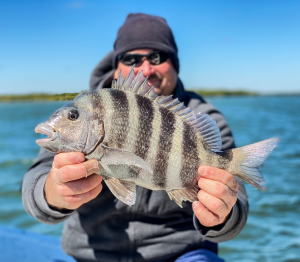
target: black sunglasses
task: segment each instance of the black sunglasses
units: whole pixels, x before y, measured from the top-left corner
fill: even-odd
[[[118,55],[118,60],[124,64],[128,66],[134,66],[132,65],[139,66],[142,64],[144,56],[148,60],[150,64],[154,65],[158,65],[164,62],[169,58],[167,54],[163,52],[159,51],[155,51],[144,55],[131,53],[127,53]]]

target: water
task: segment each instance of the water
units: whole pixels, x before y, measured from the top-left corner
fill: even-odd
[[[246,186],[249,197],[250,209],[247,225],[239,235],[233,240],[219,244],[220,256],[229,261],[300,261],[300,196],[299,192],[300,182],[300,97],[247,97],[213,98],[207,99],[224,114],[233,132],[237,146],[241,146],[256,142],[273,137],[280,137],[280,143],[262,167],[261,170],[267,183],[267,192],[261,192],[247,184]],[[62,225],[45,225],[38,222],[25,212],[21,199],[21,184],[23,176],[32,163],[39,150],[34,140],[41,138],[39,134],[34,134],[34,129],[37,124],[45,120],[59,107],[65,102],[43,102],[23,103],[0,103],[0,196],[0,225],[21,228],[35,232],[57,236],[61,235]]]

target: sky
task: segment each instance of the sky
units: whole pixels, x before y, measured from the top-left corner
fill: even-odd
[[[89,89],[89,78],[94,67],[113,47],[118,28],[122,25],[129,13],[141,12],[164,17],[172,29],[179,49],[180,69],[179,76],[187,89],[201,88],[210,89],[246,90],[265,93],[300,92],[300,0],[244,0],[210,0],[184,1],[180,0],[124,1],[109,1],[25,0],[0,0],[0,94],[53,93],[76,92]]]

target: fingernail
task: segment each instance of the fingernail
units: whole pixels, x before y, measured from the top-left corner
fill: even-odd
[[[93,160],[89,163],[88,167],[89,165],[89,168],[86,167],[86,168],[88,172],[92,172],[94,173],[98,171],[99,171],[100,168],[99,165],[98,161],[94,160]]]
[[[194,201],[192,205],[193,205],[193,208],[195,208],[199,206],[199,202],[198,201]]]
[[[76,156],[76,161],[79,163],[81,163],[85,161],[85,157],[81,154],[80,154]]]
[[[96,169],[98,171],[100,169],[99,162],[97,161],[93,163],[93,169]]]

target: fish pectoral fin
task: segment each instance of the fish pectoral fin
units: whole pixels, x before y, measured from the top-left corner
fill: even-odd
[[[122,164],[130,166],[135,166],[145,170],[153,174],[153,171],[148,163],[146,162],[140,157],[131,152],[122,150],[121,149],[108,147],[102,144],[101,145],[105,150],[104,149],[104,154],[100,161],[101,164],[103,164],[107,166],[112,165],[118,165]]]
[[[175,189],[167,191],[168,194],[171,200],[174,200],[182,209],[182,201],[189,201],[191,202],[198,201],[197,195],[199,190],[199,188],[196,184],[195,186],[191,186],[183,189]]]
[[[134,182],[130,182],[113,178],[109,178],[107,177],[104,181],[115,197],[117,198],[126,204],[130,206],[134,205],[135,204],[136,194],[136,186]]]

